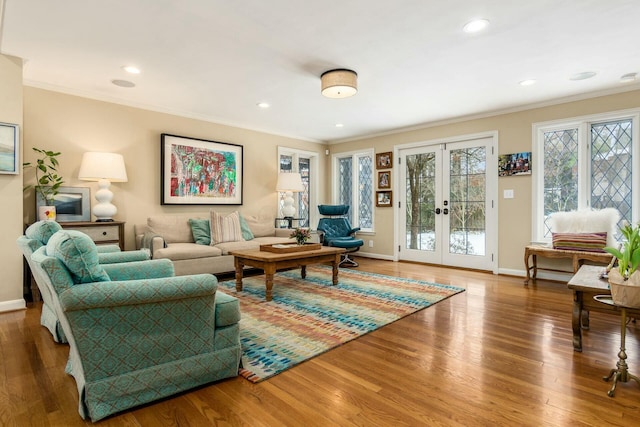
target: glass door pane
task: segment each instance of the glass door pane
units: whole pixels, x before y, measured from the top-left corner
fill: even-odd
[[[450,151],[449,162],[450,175],[449,184],[449,253],[469,255],[485,255],[486,241],[485,215],[486,211],[486,152],[485,147],[470,147],[472,148],[456,149]]]

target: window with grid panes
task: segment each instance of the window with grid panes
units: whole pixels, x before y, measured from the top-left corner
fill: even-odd
[[[369,150],[364,152],[336,155],[335,160],[334,169],[337,175],[336,178],[335,199],[337,204],[344,204],[350,206],[348,218],[353,227],[359,227],[364,231],[373,231],[373,225],[374,177],[374,170],[373,151]]]
[[[637,167],[638,134],[639,112],[636,111],[624,114],[609,114],[547,125],[543,124],[534,125],[534,187],[533,241],[548,242],[551,237],[549,215],[554,212],[575,210],[588,208],[599,209],[610,207],[616,208],[620,213],[622,221],[637,222],[640,205],[633,197],[633,192],[637,187],[640,176]]]
[[[315,195],[313,189],[316,184],[312,181],[313,175],[313,169],[317,167],[315,160],[318,153],[300,151],[283,147],[279,147],[279,172],[297,172],[301,174],[304,190],[293,194],[296,210],[296,217],[300,220],[293,226],[306,227],[313,226],[313,221],[316,216],[310,209],[310,206],[314,206]],[[282,197],[280,198],[278,208],[278,217],[283,217],[281,210],[284,205]]]

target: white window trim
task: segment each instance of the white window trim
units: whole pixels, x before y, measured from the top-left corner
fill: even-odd
[[[369,233],[375,233],[375,187],[375,159],[374,148],[351,151],[332,154],[331,169],[332,182],[331,195],[331,199],[334,204],[338,204],[338,183],[337,174],[339,170],[338,160],[342,158],[349,157],[355,160],[357,157],[370,156],[373,163],[373,171],[371,179],[372,191],[373,191],[371,203],[372,221],[372,228],[362,228],[360,232]],[[357,167],[352,167],[352,183],[358,183],[357,171]],[[359,207],[356,202],[356,206],[351,207],[354,218],[359,218]],[[353,227],[357,227],[357,224],[352,224]]]
[[[310,162],[310,179],[309,222],[310,229],[315,229],[319,221],[319,214],[316,207],[319,203],[318,194],[319,196],[319,182],[320,178],[319,165],[319,152],[309,151],[282,146],[278,146],[277,162],[278,166],[277,170],[280,171],[280,159],[282,155],[288,155],[293,156],[293,159],[296,170],[298,157],[309,158]]]
[[[574,128],[578,128],[578,190],[580,194],[589,194],[589,179],[591,172],[591,165],[587,158],[587,145],[581,142],[589,138],[589,130],[591,124],[615,120],[632,119],[632,168],[634,172],[632,180],[632,192],[634,199],[638,199],[640,187],[640,109],[630,109],[544,122],[534,123],[532,127],[532,143],[533,159],[532,182],[532,216],[531,221],[532,227],[531,234],[532,238],[531,243],[550,243],[550,238],[544,238],[544,225],[541,220],[544,215],[544,202],[542,192],[544,184],[543,180],[544,162],[543,144],[545,132]],[[640,221],[640,202],[632,204],[632,219],[634,223]],[[578,197],[578,209],[589,208],[587,199]]]

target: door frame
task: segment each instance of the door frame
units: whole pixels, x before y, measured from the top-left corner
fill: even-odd
[[[487,230],[494,230],[493,236],[487,235],[487,249],[493,256],[492,260],[487,270],[494,274],[498,274],[498,254],[499,228],[498,181],[497,177],[498,171],[498,130],[478,133],[454,136],[445,138],[421,141],[394,146],[394,159],[399,159],[401,150],[419,147],[423,147],[442,144],[450,144],[472,140],[489,138],[492,140],[491,144],[492,152],[487,153],[487,176],[491,175],[495,180],[495,185],[487,189],[488,198],[492,201],[493,214],[488,214],[486,220]],[[400,258],[400,252],[399,248],[400,242],[400,223],[399,216],[404,208],[399,208],[398,202],[394,202],[393,226],[394,246],[393,259],[397,262]],[[396,166],[393,170],[393,190],[398,196],[401,186],[399,181],[400,173],[399,160],[396,160]],[[397,201],[401,197],[396,197]]]

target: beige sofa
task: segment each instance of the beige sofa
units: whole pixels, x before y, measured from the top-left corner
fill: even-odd
[[[134,224],[136,248],[141,249],[148,248],[153,259],[167,258],[174,262],[175,275],[186,275],[204,273],[217,274],[234,272],[234,261],[230,251],[257,248],[263,244],[273,244],[295,242],[289,236],[291,230],[274,228],[274,217],[242,215],[254,236],[252,240],[246,240],[220,243],[212,246],[195,243],[189,219],[208,219],[210,214],[197,214],[161,215],[148,217],[146,224]]]

